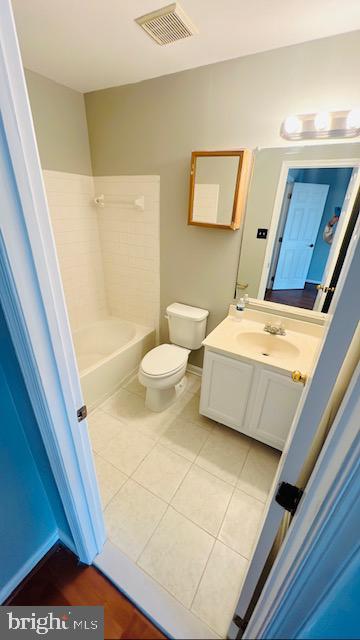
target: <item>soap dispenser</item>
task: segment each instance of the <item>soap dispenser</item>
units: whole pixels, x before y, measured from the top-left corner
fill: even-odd
[[[245,309],[247,304],[248,304],[249,297],[248,294],[245,294],[244,296],[240,298],[236,305],[236,314],[234,314],[238,317],[241,317],[242,313]]]

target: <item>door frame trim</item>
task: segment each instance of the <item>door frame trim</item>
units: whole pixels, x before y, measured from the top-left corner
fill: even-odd
[[[360,158],[347,158],[345,159],[319,159],[286,161],[282,162],[280,173],[274,204],[269,230],[268,242],[266,247],[262,270],[257,296],[258,299],[263,300],[265,295],[266,287],[269,277],[275,243],[277,235],[286,183],[289,170],[297,168],[340,168],[351,167],[354,169],[360,167]],[[356,182],[353,188],[354,193],[360,186],[360,172],[359,170]],[[349,210],[349,219],[351,212]]]
[[[325,330],[312,371],[300,400],[280,462],[269,494],[257,539],[244,581],[235,613],[244,619],[262,570],[270,551],[283,516],[283,510],[275,501],[276,487],[283,481],[292,484],[296,484],[322,416],[328,404],[334,386],[359,322],[360,312],[360,298],[353,295],[358,285],[358,274],[360,270],[360,217],[352,234],[345,260],[326,320]],[[238,629],[232,621],[229,631],[229,638],[236,638]]]
[[[342,211],[345,203],[348,200],[344,214],[340,217],[335,234],[335,241],[330,245],[330,249],[322,276],[322,281],[324,284],[329,286],[333,276],[336,265],[342,246],[353,211],[360,185],[360,172],[359,167],[353,167],[353,171],[347,188],[344,200],[342,204]],[[322,309],[328,292],[326,292],[319,290],[313,309],[316,310]],[[356,175],[354,175],[355,168],[357,171]]]
[[[360,364],[358,364],[337,415],[333,426],[321,452],[284,542],[265,585],[243,638],[301,637],[301,631],[313,613],[326,597],[330,588],[335,584],[358,548],[356,517],[353,506],[358,498],[360,470],[360,440],[358,430],[358,419],[360,408]],[[310,589],[313,579],[317,587]]]
[[[10,0],[3,0],[0,9],[0,110],[11,164],[3,183],[8,186],[3,195],[4,213],[1,219],[0,265],[2,277],[0,292],[1,301],[19,362],[73,537],[76,552],[83,562],[90,563],[101,550],[105,540],[104,522],[86,422],[78,423],[76,411],[83,403],[82,395],[49,214],[28,95]]]

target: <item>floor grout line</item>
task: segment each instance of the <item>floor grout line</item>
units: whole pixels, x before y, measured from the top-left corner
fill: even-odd
[[[154,530],[148,539],[146,543],[139,554],[135,562],[138,566],[140,566],[138,563],[140,559],[146,548],[149,544],[159,527],[169,509],[170,505],[168,503],[167,506],[164,512]],[[157,579],[156,581],[160,584],[161,584]]]
[[[144,568],[136,561],[135,563],[138,568],[146,575],[152,580],[158,584],[165,591],[173,598],[183,606],[186,610],[190,612],[199,620],[204,623],[213,631],[219,636],[219,632],[214,629],[208,622],[199,616],[196,612],[192,611],[190,607],[188,607],[176,596],[165,586],[160,582],[153,576]],[[143,553],[144,549],[140,555]],[[121,551],[120,547],[118,547]],[[191,605],[192,607],[192,602]]]
[[[220,533],[224,523],[226,517],[232,500],[234,496],[235,492],[237,488],[237,484],[235,484],[232,492],[222,520],[218,531],[217,538],[221,543],[223,541],[218,537]],[[244,461],[242,466],[237,480],[238,480],[244,467],[246,461],[249,455],[250,449],[249,447],[249,449],[246,456],[245,455]]]
[[[216,542],[220,542],[224,546],[242,558],[248,563],[249,559],[244,556],[231,546],[219,538],[220,533],[236,491],[239,491],[256,500],[264,507],[266,502],[237,486],[253,447],[251,442],[248,447],[234,484],[199,464],[199,457],[213,435],[217,432],[221,433],[221,424],[214,421],[202,424],[191,417],[181,415],[181,411],[186,409],[187,403],[179,412],[175,411],[169,412],[168,420],[160,434],[151,435],[131,424],[132,420],[137,420],[136,413],[128,419],[111,413],[111,408],[104,407],[110,400],[118,395],[120,390],[126,390],[129,400],[134,397],[144,402],[143,396],[127,389],[126,387],[122,387],[95,409],[117,421],[120,427],[133,430],[138,435],[153,441],[151,448],[136,466],[130,475],[105,458],[102,454],[95,452],[97,456],[122,473],[126,478],[121,486],[103,508],[103,513],[127,483],[130,479],[138,486],[160,500],[164,505],[164,512],[154,529],[137,556],[136,560],[127,557],[172,597],[180,603],[186,609],[206,624],[217,634],[220,634],[206,619],[199,616],[192,609],[206,571],[215,548]],[[196,586],[191,602],[189,606],[184,605],[182,601],[170,591],[157,579],[140,566],[139,562],[142,556],[161,526],[164,519],[169,512],[170,508],[181,517],[212,538],[211,548]],[[226,507],[216,534],[212,533],[180,511],[173,504],[176,496],[183,486],[191,471],[197,468],[206,473],[211,477],[225,483],[231,490]],[[158,446],[178,456],[189,463],[188,469],[170,499],[164,499],[147,486],[140,483],[134,477],[138,470]],[[162,442],[161,439],[167,431],[172,423],[177,420],[181,420],[206,432],[206,436],[195,457],[191,460],[166,442]],[[198,392],[189,391],[190,403]],[[133,377],[127,384],[131,383]],[[123,403],[126,405],[126,398]],[[239,431],[239,436],[243,435]]]
[[[190,612],[192,609],[192,607],[197,594],[202,580],[209,562],[216,543],[216,538],[214,538],[214,542],[213,543],[208,557],[206,563],[202,572],[196,588],[195,591],[194,595],[189,608]]]
[[[156,532],[169,508],[172,508],[176,513],[195,526],[214,539],[214,542],[218,541],[232,551],[247,561],[250,561],[245,556],[225,542],[220,539],[216,533],[216,535],[209,531],[176,508],[171,502],[168,502],[163,498],[156,494],[148,488],[143,486],[136,480],[128,475],[125,481],[103,509],[103,514],[110,503],[123,488],[127,483],[130,480],[149,493],[163,502],[166,506],[165,510],[149,539],[148,539],[138,557],[144,552],[146,547]],[[232,497],[231,495],[226,511],[227,511]],[[213,545],[210,556],[214,546],[214,543]],[[175,496],[175,493],[172,498],[172,500]],[[218,533],[220,532],[221,526],[220,527]]]
[[[162,434],[155,439],[152,435],[146,434],[134,426],[134,430],[140,435],[142,435],[154,441],[154,445],[152,447],[129,477],[131,477],[150,454],[157,445],[159,445],[181,457],[191,463],[191,466],[197,466],[210,475],[243,492],[257,500],[264,503],[266,502],[249,493],[243,489],[239,489],[237,484],[245,465],[251,449],[251,444],[248,450],[239,474],[236,481],[236,484],[229,482],[219,475],[218,475],[206,468],[201,466],[198,462],[198,459],[203,449],[212,435],[212,431],[208,431],[208,435],[201,447],[195,459],[191,460],[187,457],[178,451],[175,451],[167,442],[161,442]],[[130,425],[126,419],[117,417],[112,414],[106,413],[117,420],[123,425],[129,427]],[[128,474],[111,462],[106,459],[100,452],[94,452],[99,455],[110,464],[127,475]],[[196,426],[200,426],[196,423],[190,422]],[[118,437],[115,434],[112,439]],[[163,433],[167,432],[165,427],[165,429]]]
[[[210,475],[214,478],[223,482],[233,488],[232,497],[236,489],[237,490],[265,505],[267,500],[267,497],[263,500],[238,486],[238,482],[247,460],[250,453],[251,447],[249,449],[244,460],[241,470],[235,484],[229,482],[219,475],[217,475],[208,469],[202,466],[197,462],[202,449],[206,444],[211,436],[211,432],[209,432],[208,436],[204,442],[196,458],[192,461],[181,453],[172,449],[170,445],[161,441],[162,434],[156,440],[150,436],[136,429],[137,433],[155,441],[154,444],[148,452],[135,468],[130,475],[108,459],[100,452],[93,450],[95,454],[100,457],[109,464],[128,477],[131,478],[150,455],[157,446],[160,446],[191,463],[189,469],[180,484],[172,498],[173,499],[193,466],[197,467]],[[153,492],[144,485],[140,485],[152,492]],[[126,426],[131,426],[127,423],[122,422],[121,424],[126,424]],[[114,439],[118,436],[114,435],[110,440]]]

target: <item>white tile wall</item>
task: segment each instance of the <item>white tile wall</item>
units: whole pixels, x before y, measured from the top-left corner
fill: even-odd
[[[65,294],[71,326],[73,330],[102,318],[108,314],[106,298],[103,263],[98,224],[98,217],[97,210],[93,203],[94,195],[93,177],[81,175],[45,170],[44,175],[45,184]]]
[[[160,280],[159,257],[160,233],[159,198],[160,176],[130,176],[94,177],[44,170],[44,177],[64,288],[72,330],[100,319],[109,314],[137,322],[157,329],[159,321],[160,293]],[[138,211],[131,206],[131,199],[140,196],[144,196],[145,206],[144,211]],[[106,204],[105,208],[96,208],[93,203],[95,193],[105,195]]]
[[[159,212],[160,176],[113,176],[111,177],[95,177],[94,181],[96,194],[105,194],[105,207],[99,210],[99,224],[104,263],[106,292],[109,309],[111,314],[156,328],[159,322],[160,284],[159,251],[160,247],[160,217]],[[143,211],[136,210],[131,204],[131,200],[144,195],[145,206]]]

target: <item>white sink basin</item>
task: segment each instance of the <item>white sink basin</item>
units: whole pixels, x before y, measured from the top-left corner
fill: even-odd
[[[291,343],[283,336],[257,332],[242,332],[237,335],[237,340],[244,349],[244,350],[264,356],[274,356],[279,358],[284,357],[292,357],[297,358],[301,352],[299,350],[295,345]]]
[[[231,312],[206,338],[202,343],[207,347],[218,352],[247,358],[289,373],[295,370],[299,370],[305,374],[309,374],[313,365],[314,359],[323,331],[323,327],[292,319],[286,318],[282,320],[285,325],[286,335],[273,335],[264,331],[264,327],[269,321],[269,314],[246,309],[240,317]],[[281,320],[275,316],[271,318],[275,322]]]

